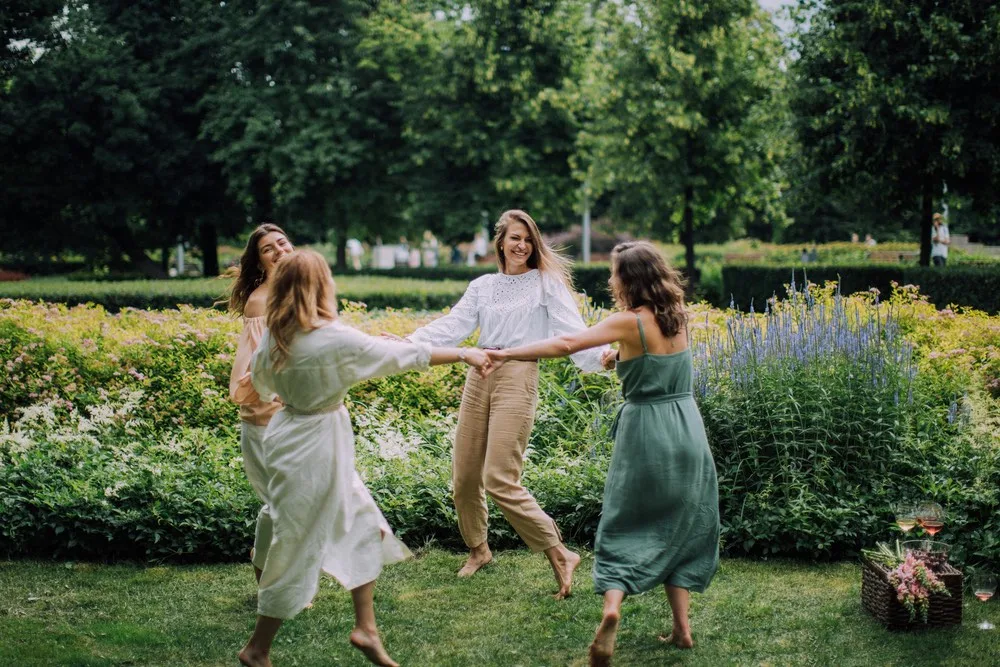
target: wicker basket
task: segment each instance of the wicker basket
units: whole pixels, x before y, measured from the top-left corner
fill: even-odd
[[[911,622],[908,610],[897,600],[895,589],[889,581],[890,569],[863,557],[861,597],[864,609],[889,630],[906,630],[960,625],[962,621],[963,574],[946,562],[936,574],[950,593],[951,597],[938,593],[931,593],[927,624],[923,622],[918,614],[917,618]]]

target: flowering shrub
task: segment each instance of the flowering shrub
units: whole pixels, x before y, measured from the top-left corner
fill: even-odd
[[[898,601],[903,604],[909,612],[911,621],[915,619],[918,612],[923,622],[927,622],[931,593],[938,593],[950,597],[950,593],[930,568],[922,561],[917,559],[911,551],[906,556],[903,562],[891,571],[889,575],[890,583],[895,587]]]
[[[875,295],[842,298],[831,289],[809,288],[752,315],[693,305],[691,324],[699,401],[719,473],[724,547],[729,554],[780,554],[827,558],[851,555],[883,536],[893,502],[903,497],[931,497],[946,506],[949,518],[940,537],[951,544],[953,561],[1000,561],[1000,408],[988,385],[996,370],[997,320],[979,313],[937,311],[909,289],[879,303]],[[240,324],[221,312],[192,308],[155,312],[127,309],[113,315],[96,306],[67,307],[0,299],[0,553],[74,557],[208,560],[245,558],[258,503],[245,481],[239,456],[237,408],[227,401],[227,382]],[[357,434],[358,468],[394,529],[413,544],[429,538],[460,547],[450,495],[450,454],[465,368],[455,365],[366,382],[351,390],[348,403]],[[581,374],[565,359],[541,363],[538,413],[527,455],[525,483],[570,539],[586,542],[594,537],[612,445],[607,433],[622,396],[614,374]],[[396,310],[371,311],[348,302],[341,307],[343,320],[368,332],[406,334],[438,314]],[[490,541],[500,548],[520,542],[493,506]],[[587,308],[588,321],[599,319],[603,311]]]

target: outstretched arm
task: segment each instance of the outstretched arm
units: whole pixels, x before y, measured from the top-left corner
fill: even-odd
[[[530,344],[504,350],[490,351],[490,357],[496,361],[515,360],[531,360],[546,358],[564,357],[580,351],[608,344],[623,339],[634,326],[635,316],[629,313],[615,313],[593,327]]]

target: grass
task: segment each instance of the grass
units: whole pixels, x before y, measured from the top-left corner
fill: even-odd
[[[890,634],[863,613],[859,601],[860,571],[856,563],[814,564],[726,560],[707,594],[693,596],[692,613],[696,650],[684,652],[657,642],[656,635],[669,628],[669,608],[660,590],[626,600],[616,659],[617,665],[987,665],[1000,663],[1000,631],[982,632],[974,626],[985,617],[1000,625],[1000,604],[965,600],[965,624],[955,629]],[[235,654],[251,630],[255,611],[255,589],[248,565],[165,567],[0,561],[0,664],[21,666],[236,665]],[[469,581],[454,577],[463,557],[439,549],[425,549],[416,560],[386,569],[376,591],[376,607],[387,648],[402,665],[451,666],[582,665],[602,606],[592,593],[588,557],[577,574],[577,595],[559,603],[546,594],[555,586],[544,558],[521,551],[499,553],[495,563]],[[325,578],[314,607],[281,628],[272,656],[277,666],[367,665],[345,641],[353,620],[349,594]]]

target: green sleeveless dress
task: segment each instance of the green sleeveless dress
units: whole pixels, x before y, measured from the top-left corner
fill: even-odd
[[[693,367],[690,348],[677,353],[661,355],[648,353],[644,332],[637,317],[644,355],[617,363],[625,401],[612,428],[615,444],[605,488],[602,512],[595,543],[594,588],[598,595],[615,588],[631,595],[650,590],[664,583],[702,593],[708,586],[718,566],[720,528],[717,474],[700,413],[693,397]]]

